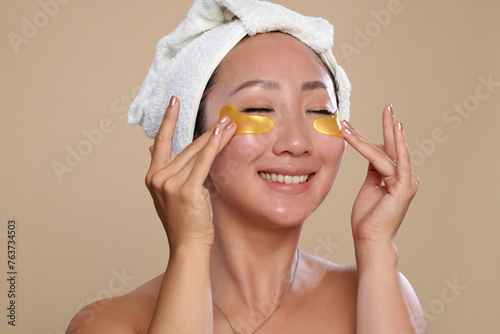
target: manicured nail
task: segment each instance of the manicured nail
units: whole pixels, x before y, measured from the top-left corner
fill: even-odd
[[[344,130],[347,134],[352,135],[353,133],[350,128],[346,127],[345,129],[344,127]]]
[[[231,129],[235,124],[234,122],[230,122],[225,128],[227,130]]]
[[[348,121],[344,120],[342,122],[343,127],[348,128],[348,129],[352,128],[352,127]]]
[[[155,146],[151,145],[149,148],[150,153],[152,154],[153,152],[153,147]]]
[[[215,127],[213,134],[215,136],[219,135],[220,131],[220,129],[217,125],[217,127]]]
[[[229,119],[230,118],[226,115],[223,115],[219,120],[220,123],[222,124],[226,123]]]
[[[394,117],[394,114],[392,104],[389,104],[388,107],[388,109],[391,115]]]
[[[397,122],[397,129],[402,132],[403,131],[403,127],[402,122],[398,121],[400,122]]]
[[[169,103],[169,107],[171,107],[175,105],[176,101],[175,95],[174,97],[173,95],[170,99]]]

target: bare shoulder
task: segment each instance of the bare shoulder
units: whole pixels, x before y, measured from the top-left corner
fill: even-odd
[[[306,277],[306,281],[308,285],[313,286],[319,291],[331,300],[339,301],[355,306],[357,293],[358,277],[355,265],[342,265],[336,264],[324,259],[308,253],[301,252],[301,268]]]
[[[304,266],[313,277],[321,277],[321,284],[323,287],[322,292],[329,291],[337,301],[341,300],[343,305],[350,305],[355,307],[357,298],[358,280],[358,273],[356,265],[339,265],[307,253],[303,253],[304,262]],[[400,272],[400,286],[403,292],[414,323],[421,334],[427,332],[424,314],[416,293],[408,279]]]
[[[416,293],[414,289],[408,280],[404,275],[400,273],[401,283],[409,308],[413,318],[414,323],[420,333],[427,333],[427,326],[423,310],[420,303]]]
[[[163,277],[163,273],[125,295],[101,300],[88,305],[81,309],[73,318],[67,328],[66,334],[125,334],[133,334],[146,333],[154,311],[159,290]]]
[[[312,273],[323,276],[325,280],[329,283],[333,280],[337,284],[341,284],[344,288],[350,286],[357,287],[358,277],[358,273],[356,265],[342,265],[336,264],[322,258],[303,252],[302,251],[302,256],[306,272]],[[401,273],[400,274],[401,286],[404,291],[410,305],[419,304],[418,299],[414,290],[408,279]]]
[[[327,260],[305,252],[301,252],[301,260],[303,264],[305,272],[313,274],[314,276],[319,275],[328,283],[333,283],[342,285],[345,289],[346,286],[357,286],[357,270],[355,265],[342,265],[336,264]]]
[[[356,317],[357,285],[358,279],[355,267],[339,265],[313,255],[301,251],[300,270],[296,280],[296,292],[300,297],[300,306],[297,306],[297,313],[306,314],[308,318],[302,320],[308,323],[312,322],[316,324],[315,332],[326,333],[331,332],[334,327],[337,333],[354,333],[356,326]],[[305,309],[301,309],[302,305]]]

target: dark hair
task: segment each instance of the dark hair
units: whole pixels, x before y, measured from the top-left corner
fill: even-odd
[[[206,107],[208,96],[213,89],[217,81],[220,70],[220,64],[212,74],[206,86],[202,96],[196,118],[194,132],[194,136],[193,140],[197,138],[202,135],[205,131]]]

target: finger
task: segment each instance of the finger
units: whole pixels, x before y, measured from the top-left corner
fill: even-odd
[[[360,140],[368,145],[370,145],[375,149],[377,149],[383,152],[383,147],[372,142],[372,141],[365,137],[347,121],[342,121],[342,129],[346,128],[346,131],[350,131],[351,132],[360,139]]]
[[[207,145],[193,160],[192,168],[190,173],[189,178],[187,183],[193,185],[191,186],[201,185],[205,182],[214,160],[219,151],[220,146],[222,137],[221,133],[221,128],[217,126],[214,130]]]
[[[235,133],[237,128],[234,122],[229,122],[225,121],[216,123],[212,128],[212,132],[207,131],[202,136],[208,140],[200,141],[201,135],[196,141],[192,143],[174,159],[170,165],[166,168],[157,172],[155,176],[160,180],[164,180],[175,177],[175,184],[183,184],[189,177],[194,167],[200,159],[203,161],[210,161],[207,172],[202,172],[202,174],[197,180],[197,185],[202,184],[207,175],[214,158],[220,151],[230,140]],[[210,154],[205,152],[207,146],[211,145],[215,145],[211,137],[214,136],[216,128],[222,129],[220,134],[216,135],[222,137],[215,154],[212,159]],[[202,153],[206,157],[199,158]],[[198,180],[204,179],[201,183]]]
[[[172,140],[175,128],[179,113],[180,103],[177,97],[172,96],[164,116],[164,118],[156,136],[154,142],[154,147],[150,166],[149,173],[153,174],[163,168],[170,163],[172,151]]]
[[[387,105],[384,109],[382,117],[383,129],[384,145],[384,149],[386,153],[394,160],[396,157],[396,151],[394,133],[394,117],[393,112],[392,105]]]
[[[210,170],[213,162],[218,153],[221,151],[234,135],[237,127],[234,122],[230,122],[226,125],[222,124],[224,127],[217,125],[213,130],[207,144],[199,153],[192,157],[179,174],[180,178],[188,178],[188,181],[192,186],[203,185]]]
[[[374,186],[378,187],[383,185],[383,178],[382,176],[375,168],[371,163],[369,163],[368,168],[367,174],[364,183],[364,185]]]
[[[194,141],[186,147],[183,151],[179,153],[169,166],[170,174],[171,175],[175,174],[185,167],[187,163],[207,145],[212,135],[215,128],[218,127],[222,129],[227,126],[230,122],[229,116],[224,116],[218,121],[209,128],[209,130],[204,133]]]
[[[396,165],[397,173],[397,179],[408,184],[412,184],[412,169],[410,159],[410,155],[408,147],[406,141],[402,123],[398,121],[394,126],[393,131],[396,142],[396,146],[397,166]]]
[[[346,141],[356,150],[367,159],[382,176],[390,176],[396,174],[396,163],[392,158],[388,156],[386,152],[355,130],[347,121],[343,121],[342,132]]]

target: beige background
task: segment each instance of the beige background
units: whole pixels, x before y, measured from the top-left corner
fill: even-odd
[[[59,7],[41,8],[55,0],[29,1],[0,0],[1,65],[0,178],[0,332],[60,334],[78,308],[96,299],[127,292],[164,270],[167,257],[166,239],[143,181],[149,162],[148,141],[140,128],[126,125],[124,114],[154,56],[155,42],[182,22],[192,1],[83,1],[59,0]],[[334,23],[336,30],[334,53],[352,81],[352,123],[377,142],[381,140],[380,113],[385,104],[393,103],[397,117],[403,121],[422,186],[399,233],[400,267],[415,287],[427,315],[431,333],[498,333],[500,322],[498,315],[498,259],[500,162],[498,147],[500,86],[478,88],[480,77],[500,82],[499,1],[383,0],[356,2],[345,0],[280,1],[305,15],[322,16]],[[300,248],[345,265],[354,261],[349,222],[350,207],[365,174],[366,162],[349,148],[337,182],[326,202],[305,225]],[[17,327],[6,326],[7,220],[17,219]],[[383,26],[376,21],[373,12],[390,9],[394,12]],[[448,109],[465,103],[470,111],[461,116]],[[68,157],[69,150],[78,150],[87,156]],[[371,36],[362,41],[358,31],[367,29]],[[66,170],[56,173],[53,164],[65,165]],[[94,133],[94,144],[90,144],[84,133]],[[459,290],[449,290],[449,284],[460,284]]]

